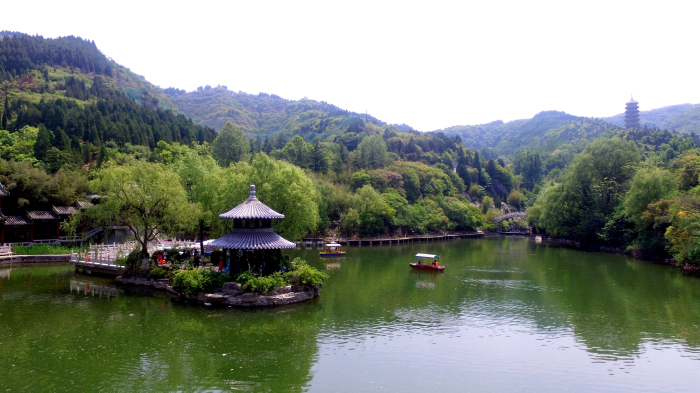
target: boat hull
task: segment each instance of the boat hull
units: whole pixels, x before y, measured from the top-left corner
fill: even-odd
[[[328,258],[343,257],[345,256],[345,252],[339,252],[335,253],[319,253],[320,257],[323,258]]]
[[[445,267],[443,266],[434,266],[415,263],[410,263],[409,266],[414,269],[418,270],[433,271],[444,271]]]

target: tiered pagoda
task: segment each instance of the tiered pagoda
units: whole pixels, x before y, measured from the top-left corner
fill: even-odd
[[[295,248],[295,244],[281,237],[272,230],[272,219],[282,219],[286,216],[273,210],[258,200],[256,196],[255,185],[250,185],[250,197],[244,202],[227,212],[219,215],[220,218],[233,219],[233,229],[227,234],[213,241],[210,246],[223,249],[224,265],[229,272],[236,273],[250,269],[256,272],[262,271],[263,276],[280,270],[282,259],[281,249]]]
[[[635,128],[640,128],[640,119],[639,115],[638,102],[631,98],[631,100],[626,103],[625,115],[625,119],[624,121],[626,129]]]

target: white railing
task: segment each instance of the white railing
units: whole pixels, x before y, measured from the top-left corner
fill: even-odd
[[[129,241],[120,244],[102,245],[98,245],[90,246],[87,250],[79,252],[71,252],[71,262],[78,263],[88,263],[113,266],[116,265],[116,260],[122,258],[126,258],[131,252],[140,246],[134,241]]]
[[[0,256],[3,256],[12,255],[11,246],[10,244],[5,244],[7,245],[0,245]]]

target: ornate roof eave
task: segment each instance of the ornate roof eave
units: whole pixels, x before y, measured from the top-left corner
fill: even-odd
[[[270,228],[238,228],[217,239],[212,241],[209,245],[213,247],[228,249],[284,249],[297,247],[295,244],[281,237]]]
[[[273,210],[258,200],[256,196],[255,185],[250,185],[250,195],[248,199],[231,210],[218,216],[221,218],[228,219],[283,219],[285,216]]]

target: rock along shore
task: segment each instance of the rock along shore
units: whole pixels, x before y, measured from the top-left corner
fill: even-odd
[[[194,295],[189,295],[176,291],[170,284],[170,280],[164,279],[151,279],[143,277],[129,277],[119,276],[115,279],[122,284],[151,287],[157,289],[165,290],[169,294],[178,298],[183,298],[193,300],[207,304],[214,304],[244,307],[262,307],[279,306],[301,302],[309,300],[319,296],[322,285],[310,288],[302,286],[284,286],[264,294],[260,293],[243,292],[241,284],[233,282],[224,283],[223,287],[215,290],[211,293],[199,292]]]

